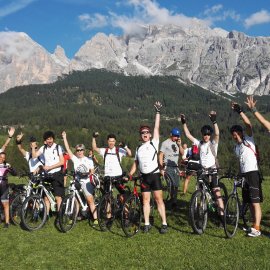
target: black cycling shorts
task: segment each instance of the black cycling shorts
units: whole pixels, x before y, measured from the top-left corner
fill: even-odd
[[[0,185],[0,199],[2,202],[6,202],[9,201],[9,188],[7,180],[1,180]]]
[[[215,172],[215,174],[211,174],[207,176],[209,177],[210,185],[211,189],[218,188],[219,188],[218,176]]]
[[[154,173],[150,174],[142,174],[142,179],[143,179],[141,183],[141,192],[149,192],[153,191],[162,190],[161,178],[161,174],[159,173]]]
[[[60,172],[56,172],[50,175],[52,179],[53,179],[51,183],[53,188],[53,192],[54,196],[64,197],[63,196],[65,195],[64,180],[64,176],[62,172],[63,171],[58,171]]]
[[[244,174],[245,181],[243,186],[242,191],[243,202],[246,203],[258,203],[263,202],[263,197],[261,183],[259,173],[258,171],[252,171]]]

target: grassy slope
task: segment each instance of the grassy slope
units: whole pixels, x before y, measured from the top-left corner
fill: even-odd
[[[200,236],[193,234],[187,220],[187,208],[190,194],[178,201],[180,210],[173,214],[167,211],[170,228],[169,233],[165,235],[160,235],[156,227],[147,235],[141,233],[130,239],[125,238],[120,228],[114,227],[112,231],[103,233],[92,228],[84,221],[78,222],[73,230],[66,234],[61,233],[56,230],[51,219],[41,231],[30,233],[12,225],[8,231],[0,227],[1,242],[0,253],[1,269],[94,269],[198,269],[270,269],[269,253],[270,243],[268,236],[270,223],[269,206],[270,200],[268,196],[270,189],[270,178],[263,182],[265,198],[263,205],[263,220],[262,225],[263,236],[255,239],[246,237],[243,231],[238,230],[237,235],[232,239],[226,239],[223,230],[216,228],[211,222],[204,235]],[[156,217],[155,223],[159,228],[160,220]],[[194,182],[190,188],[190,193],[194,188]]]

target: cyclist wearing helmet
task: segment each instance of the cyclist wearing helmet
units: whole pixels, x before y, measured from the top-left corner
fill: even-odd
[[[232,126],[230,130],[232,137],[236,143],[234,151],[240,162],[240,170],[243,175],[244,173],[245,181],[242,190],[243,203],[249,203],[253,217],[254,223],[251,229],[247,231],[248,235],[252,237],[256,237],[261,235],[260,226],[262,214],[260,204],[263,200],[262,194],[261,181],[258,169],[257,157],[251,122],[242,109],[240,105],[236,103],[232,103],[232,109],[238,113],[242,119],[245,125],[246,129],[244,134],[242,126],[238,125]]]
[[[66,133],[67,132],[63,131],[62,134],[63,139],[66,150],[72,161],[74,165],[74,170],[78,177],[84,194],[86,199],[89,206],[89,208],[93,216],[94,222],[93,224],[96,225],[98,224],[97,218],[96,207],[94,201],[95,186],[91,180],[89,180],[89,173],[90,175],[90,179],[92,179],[94,171],[94,162],[84,155],[85,151],[85,147],[83,144],[79,144],[75,147],[76,153],[76,155],[74,155],[69,146]]]
[[[3,145],[0,149],[0,153],[3,152],[5,152],[6,147],[7,147],[11,140],[15,132],[15,128],[14,127],[10,127],[10,129],[8,131],[8,137]]]
[[[162,106],[160,102],[156,102],[154,105],[156,112],[155,121],[155,125],[152,138],[151,130],[149,126],[141,126],[139,130],[142,143],[142,145],[138,146],[136,150],[135,159],[130,171],[130,178],[135,173],[138,167],[142,176],[142,180],[141,187],[143,202],[143,208],[145,224],[144,228],[144,232],[148,233],[151,228],[150,219],[150,207],[151,191],[153,191],[154,198],[157,204],[158,212],[161,217],[162,221],[162,226],[159,233],[166,233],[168,229],[167,227],[165,205],[163,201],[162,188],[157,154],[158,154],[159,137],[160,117],[160,110]]]
[[[52,131],[46,131],[43,135],[44,145],[36,152],[37,142],[31,142],[32,154],[32,158],[39,158],[43,153],[45,160],[45,164],[43,167],[44,170],[48,172],[53,180],[52,183],[53,190],[57,204],[57,210],[59,210],[65,191],[64,188],[64,176],[62,172],[62,168],[64,161],[62,147],[54,142],[55,136]],[[50,205],[46,203],[47,208]],[[49,213],[49,207],[48,210]]]
[[[256,106],[257,100],[256,102],[253,98],[253,96],[249,96],[248,98],[247,96],[247,102],[244,103],[246,103],[248,107],[260,123],[266,128],[270,135],[270,122],[265,119],[257,110]]]
[[[181,157],[184,153],[184,150],[181,145],[181,137],[180,139],[181,134],[180,130],[177,128],[173,128],[170,133],[170,137],[161,144],[161,146],[159,154],[159,163],[161,168],[161,173],[164,177],[164,170],[165,168],[167,174],[171,177],[172,181],[171,194],[171,205],[172,207],[176,207],[178,187],[179,187],[180,178],[178,166],[179,158],[179,153]]]
[[[201,128],[202,140],[200,141],[192,136],[187,126],[186,121],[185,115],[181,114],[181,120],[185,134],[192,143],[197,146],[199,150],[200,162],[201,166],[206,170],[211,170],[211,173],[208,175],[211,176],[211,187],[216,199],[219,208],[219,212],[222,223],[224,219],[224,203],[221,196],[220,189],[218,181],[217,170],[218,165],[217,162],[217,155],[219,139],[219,130],[216,119],[216,111],[211,111],[209,115],[211,121],[214,127],[214,129],[209,125],[205,125]]]

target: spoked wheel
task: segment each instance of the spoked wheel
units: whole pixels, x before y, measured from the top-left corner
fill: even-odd
[[[98,206],[98,210],[97,214],[98,218],[98,222],[101,230],[104,231],[109,230],[112,225],[114,218],[114,211],[116,202],[113,197],[109,194],[105,194],[101,199]]]
[[[104,193],[102,189],[100,188],[96,189],[95,192],[94,199],[96,207],[98,207],[98,203],[99,204],[102,197]]]
[[[77,209],[77,203],[74,195],[67,195],[67,196],[63,198],[59,211],[59,225],[62,232],[67,232],[71,230],[74,226],[76,222],[78,212]]]
[[[243,226],[245,230],[249,230],[252,226],[254,222],[253,218],[251,213],[250,206],[248,203],[244,203],[242,207],[242,212]]]
[[[10,206],[10,218],[13,224],[16,225],[20,225],[21,221],[21,212],[22,206],[26,196],[24,193],[20,193],[22,194],[19,194],[15,197]]]
[[[44,200],[38,195],[31,195],[24,200],[21,211],[21,221],[23,226],[30,231],[38,230],[39,229],[44,225],[46,221],[47,213],[46,206]]]
[[[232,238],[235,234],[238,226],[239,216],[239,205],[237,197],[235,194],[231,194],[228,198],[228,199],[225,206],[224,213],[224,229],[225,233],[228,238]]]
[[[202,190],[198,189],[193,194],[190,203],[189,209],[189,213],[190,223],[193,230],[196,234],[202,234],[205,230],[206,228],[208,215],[206,198],[205,194]]]
[[[124,232],[127,237],[131,237],[135,235],[139,230],[141,225],[142,213],[140,199],[133,195],[129,197],[128,197],[125,202],[122,210],[121,217],[121,222],[122,228]]]
[[[162,175],[161,178],[161,182],[162,186],[163,198],[164,202],[166,202],[170,199],[172,186],[172,181],[170,177],[166,172],[163,177]]]

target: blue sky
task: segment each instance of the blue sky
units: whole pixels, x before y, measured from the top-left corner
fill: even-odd
[[[150,0],[62,0],[0,0],[0,31],[13,31],[24,32],[50,52],[52,53],[57,45],[61,45],[65,49],[67,57],[72,58],[82,45],[94,35],[98,32],[111,33],[119,35],[136,31],[136,25],[141,24],[157,23],[160,24],[173,23],[181,25],[190,22],[192,18],[200,19],[203,23],[211,27],[219,27],[228,31],[235,30],[246,33],[251,36],[270,36],[270,7],[269,0],[240,0],[228,1],[222,0],[218,1],[212,0],[158,0],[154,1]]]

